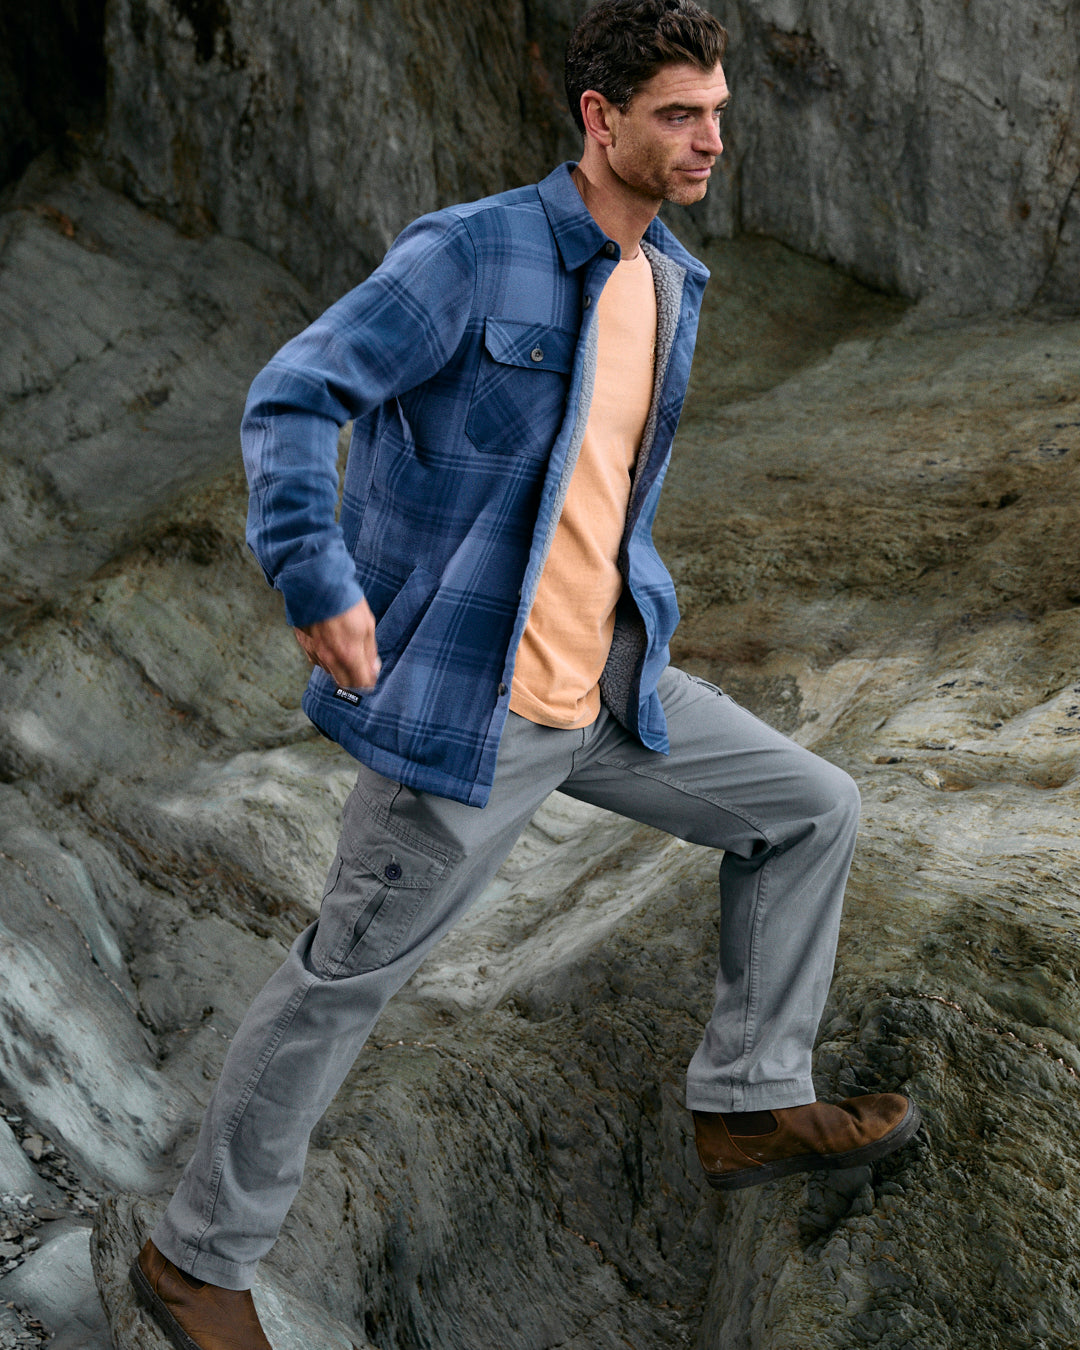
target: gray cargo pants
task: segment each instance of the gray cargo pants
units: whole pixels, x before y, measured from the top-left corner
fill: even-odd
[[[606,710],[585,730],[542,728],[511,713],[501,745],[490,804],[480,809],[410,790],[363,768],[345,808],[340,849],[330,869],[320,919],[297,937],[284,964],[257,996],[231,1044],[190,1164],[152,1240],[167,1257],[198,1278],[235,1290],[250,1287],[258,1260],[270,1249],[300,1183],[310,1132],[331,1101],[386,1003],[489,882],[539,805],[555,789],[699,844],[725,850],[720,869],[722,924],[714,1009],[688,1071],[687,1104],[692,1109],[735,1111],[804,1104],[814,1099],[809,1057],[831,978],[842,899],[857,829],[858,791],[845,773],[779,734],[707,683],[669,667],[659,685],[672,747],[669,756],[646,750]]]

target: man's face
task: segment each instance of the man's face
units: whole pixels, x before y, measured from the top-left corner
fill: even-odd
[[[691,64],[666,65],[638,89],[625,112],[607,104],[612,143],[606,149],[610,169],[633,192],[655,202],[666,200],[685,206],[704,198],[713,164],[722,151],[719,120],[730,95],[721,65],[708,73]]]

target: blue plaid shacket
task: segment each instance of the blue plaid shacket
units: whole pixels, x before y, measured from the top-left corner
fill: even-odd
[[[592,221],[564,164],[541,183],[422,217],[400,235],[377,270],[278,353],[252,383],[241,436],[250,486],[248,540],[269,581],[284,594],[288,622],[299,627],[341,613],[364,595],[376,615],[381,672],[375,692],[359,697],[316,669],[304,698],[305,710],[317,726],[377,772],[412,787],[481,807],[488,799],[507,709],[515,655],[580,444],[595,362],[595,301],[620,252]],[[666,726],[655,689],[678,617],[672,582],[652,543],[651,528],[688,379],[706,271],[657,220],[643,237],[658,288],[657,378],[618,561],[625,580],[611,656],[602,686],[607,704],[647,747],[667,752]],[[338,428],[351,418],[354,422],[338,520]]]

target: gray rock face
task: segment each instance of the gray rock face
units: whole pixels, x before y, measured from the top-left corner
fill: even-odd
[[[0,1196],[22,1196],[40,1190],[40,1178],[30,1163],[27,1153],[20,1146],[14,1134],[6,1122],[0,1120]]]
[[[194,231],[212,223],[280,259],[328,300],[357,282],[377,261],[394,235],[418,213],[536,178],[581,148],[561,94],[561,48],[580,7],[558,0],[535,4],[384,5],[364,8],[234,0],[208,7],[157,0],[115,0],[109,11],[107,47],[111,76],[106,148],[126,189]],[[959,314],[1039,302],[1080,304],[1080,18],[1070,0],[880,1],[855,8],[828,0],[714,0],[713,7],[731,31],[729,145],[709,196],[691,215],[702,238],[759,232],[837,264],[869,283]]]
[[[90,1227],[58,1222],[43,1231],[42,1244],[14,1273],[4,1277],[2,1290],[5,1301],[40,1309],[53,1338],[49,1343],[56,1350],[111,1350],[107,1324],[90,1263]]]
[[[924,333],[905,323],[887,335],[840,344],[826,361],[756,400],[690,419],[667,489],[664,542],[683,578],[678,657],[759,707],[858,778],[865,808],[834,987],[816,1058],[820,1091],[842,1093],[904,1080],[928,1121],[915,1146],[848,1189],[812,1180],[781,1204],[762,1190],[725,1209],[733,1244],[719,1257],[699,1346],[837,1346],[1071,1345],[1080,1336],[1067,1237],[1075,1202],[1057,1130],[1077,1117],[1078,1089],[1075,919],[1080,863],[1076,842],[1078,713],[1076,657],[1080,594],[1071,508],[1080,460],[1076,327],[1015,320]],[[706,447],[724,445],[722,476],[710,471]]]
[[[99,119],[103,110],[106,76],[103,46],[104,0],[80,0],[79,5],[6,3],[0,6],[0,186],[21,175],[33,158],[51,145],[62,144],[66,133],[81,139],[89,122]]]
[[[0,551],[0,613],[12,618],[62,591],[68,581],[86,578],[143,533],[157,512],[238,462],[237,427],[255,353],[264,358],[313,314],[310,299],[296,282],[249,249],[221,238],[192,241],[81,175],[54,180],[47,161],[38,163],[14,192],[0,224],[0,259],[4,280],[0,304],[0,484],[7,507]]]
[[[955,313],[1014,308],[1038,299],[1075,306],[1080,298],[1076,213],[1080,208],[1080,14],[1068,0],[1046,0],[1039,4],[916,0],[852,6],[825,0],[732,0],[713,6],[731,28],[732,50],[729,75],[734,94],[724,178],[697,211],[707,233],[759,232],[843,267],[873,285],[930,301]]]
[[[195,231],[214,223],[226,233],[258,245],[331,300],[364,277],[404,225],[422,211],[534,180],[577,149],[561,89],[561,49],[569,24],[570,0],[492,5],[473,0],[455,4],[298,5],[289,0],[234,0],[209,6],[161,0],[116,0],[108,15],[107,48],[112,78],[107,143],[126,189]]]

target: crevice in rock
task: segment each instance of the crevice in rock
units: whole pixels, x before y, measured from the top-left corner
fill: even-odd
[[[1037,305],[1049,301],[1053,303],[1056,298],[1053,294],[1054,275],[1058,265],[1058,256],[1066,228],[1071,224],[1075,224],[1080,230],[1080,222],[1071,221],[1074,199],[1080,204],[1080,171],[1071,183],[1061,207],[1057,221],[1056,230],[1042,281],[1035,294],[1033,303]],[[1075,214],[1080,218],[1080,208]],[[1080,299],[1080,291],[1076,295]]]
[[[0,187],[18,178],[34,158],[49,146],[68,158],[103,120],[106,82],[105,33],[105,0],[39,0],[31,5],[18,0],[4,0],[0,7]]]

